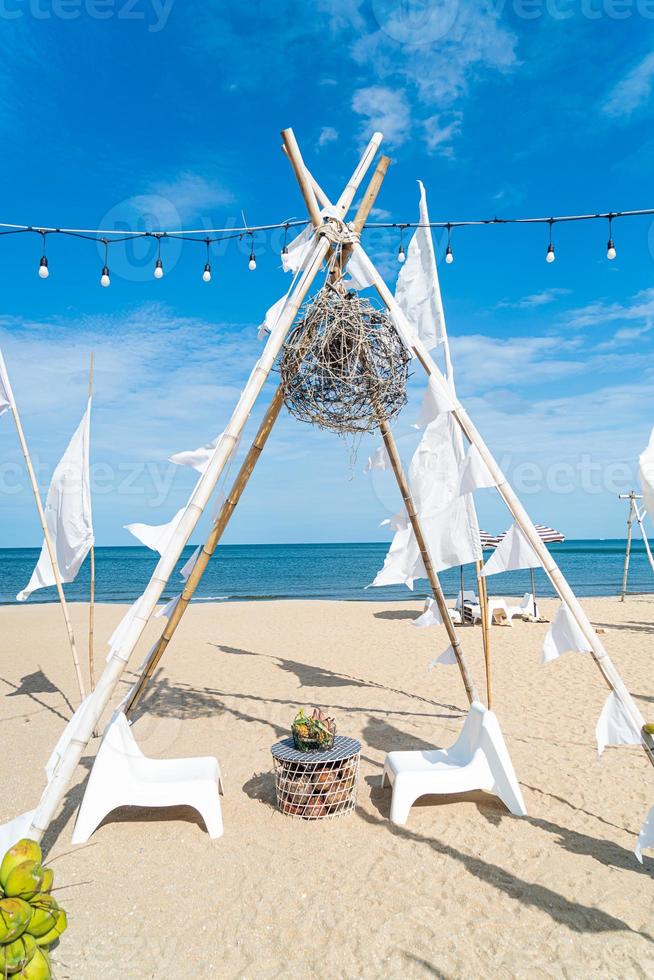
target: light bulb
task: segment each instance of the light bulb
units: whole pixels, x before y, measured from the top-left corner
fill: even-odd
[[[454,257],[452,249],[450,245],[448,245],[446,251],[445,260],[447,264],[452,264],[454,261]]]
[[[41,257],[40,262],[38,273],[40,278],[45,279],[49,278],[49,274],[48,261],[45,255]]]
[[[547,263],[553,263],[556,257],[554,247],[552,243],[550,243],[547,250],[546,259]]]
[[[288,255],[288,248],[286,244],[285,244],[282,249],[282,253],[281,251],[282,256],[284,256]]]
[[[404,263],[406,259],[406,257],[404,249],[402,243],[399,247],[399,249],[397,259],[399,263]]]
[[[100,283],[102,287],[109,287],[110,283],[110,279],[109,270],[108,266],[105,265],[102,270],[101,278]]]
[[[257,267],[256,258],[253,251],[250,255],[249,260],[248,267],[250,271],[254,271]]]
[[[162,261],[159,257],[156,261],[154,272],[154,276],[156,279],[160,279],[163,277],[164,273]]]
[[[204,268],[202,276],[203,281],[207,283],[211,281],[211,267],[209,263],[207,263]]]
[[[607,259],[611,260],[615,259],[617,254],[614,244],[613,240],[609,239],[607,246]]]

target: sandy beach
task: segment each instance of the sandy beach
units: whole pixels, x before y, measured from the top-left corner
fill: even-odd
[[[143,752],[154,757],[216,754],[225,775],[224,837],[211,842],[194,812],[117,811],[82,848],[70,844],[75,814],[98,741],[87,754],[47,842],[71,925],[55,955],[56,977],[86,980],[121,978],[287,977],[312,974],[336,977],[645,977],[654,974],[654,857],[639,866],[632,852],[643,817],[654,801],[654,776],[640,748],[609,748],[597,764],[594,728],[607,691],[590,657],[571,653],[545,668],[538,665],[546,625],[519,622],[492,630],[495,706],[529,811],[527,818],[512,817],[497,800],[481,794],[420,801],[402,830],[389,825],[390,791],[379,789],[384,754],[393,749],[447,745],[455,739],[468,705],[456,667],[426,667],[447,645],[444,629],[412,630],[420,603],[298,602],[198,604],[189,611],[140,707],[134,731]],[[3,743],[1,821],[33,807],[44,785],[43,765],[76,702],[74,678],[58,606],[0,609],[0,670]],[[297,707],[318,705],[335,715],[339,731],[362,741],[362,779],[356,812],[339,820],[308,824],[275,811],[270,744],[287,734]],[[654,633],[654,597],[584,600],[585,606],[646,718],[654,716],[651,646]],[[106,640],[125,608],[104,604],[96,612],[97,660],[104,662]],[[484,690],[481,629],[461,631],[478,686]],[[136,666],[162,626],[157,619],[133,657]],[[78,637],[85,636],[86,607],[72,606]],[[543,600],[542,611],[550,618],[557,604]]]

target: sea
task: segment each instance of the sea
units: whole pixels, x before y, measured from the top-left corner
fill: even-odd
[[[376,543],[233,545],[219,546],[197,590],[195,602],[218,602],[284,599],[336,599],[354,601],[393,601],[429,595],[427,581],[417,580],[413,594],[404,586],[367,588],[384,562],[388,544]],[[626,541],[618,539],[599,540],[570,540],[549,547],[573,589],[580,596],[617,595],[621,588]],[[96,601],[104,603],[131,603],[145,590],[159,555],[143,547],[97,547],[96,552]],[[16,594],[27,584],[39,554],[38,548],[0,549],[0,604],[14,604]],[[640,539],[632,544],[628,592],[633,593],[654,593],[654,575]],[[529,570],[494,575],[489,581],[489,592],[494,595],[520,596],[531,589]],[[74,582],[64,586],[70,602],[89,601],[89,564],[88,559]],[[195,547],[187,547],[164,592],[165,600],[180,592],[183,581],[178,572],[192,554]],[[457,596],[462,575],[457,567],[439,574],[446,597]],[[555,594],[543,571],[535,570],[536,594],[545,597]],[[58,601],[55,588],[34,592],[28,603]],[[475,588],[474,566],[464,568],[465,588]]]

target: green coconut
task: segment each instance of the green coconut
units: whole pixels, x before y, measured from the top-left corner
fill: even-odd
[[[16,973],[26,966],[35,954],[37,947],[35,939],[31,936],[26,934],[18,939],[8,944],[0,946],[0,976],[11,975]]]
[[[57,918],[60,910],[57,902],[50,894],[40,894],[31,902],[32,916],[26,931],[31,935],[35,937],[45,936],[49,932],[54,929],[57,923]]]
[[[34,954],[28,963],[14,976],[13,980],[51,980],[52,976],[50,958],[45,950],[36,947]]]
[[[51,891],[52,887],[54,878],[54,871],[50,868],[43,868],[43,879],[41,889],[41,891],[46,893]]]
[[[24,862],[29,860],[34,861],[39,864],[42,862],[42,853],[40,845],[35,841],[28,839],[21,839],[6,852],[0,865],[0,884],[6,892],[6,880],[13,869]]]
[[[18,897],[29,901],[41,891],[43,880],[44,868],[40,863],[34,860],[26,860],[12,869],[7,878],[4,886],[7,897]]]
[[[13,941],[23,934],[30,923],[33,911],[29,904],[20,898],[5,898],[0,901],[0,943],[8,943]]]
[[[43,935],[36,938],[36,942],[39,947],[48,947],[58,940],[67,927],[67,916],[65,910],[59,909],[54,927],[50,931]]]

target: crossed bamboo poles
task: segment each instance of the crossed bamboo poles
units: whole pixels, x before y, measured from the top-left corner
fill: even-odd
[[[147,588],[134,607],[134,614],[118,650],[114,652],[97,683],[88,711],[84,714],[32,816],[28,836],[40,840],[57,812],[83,752],[125,669],[132,653],[229,459],[302,303],[332,246],[327,237],[321,233],[320,190],[307,172],[292,130],[282,132],[285,150],[291,162],[315,231],[304,269],[255,366],[222,438],[198,483]],[[402,338],[441,393],[452,401],[452,415],[469,442],[477,447],[495,481],[499,493],[533,548],[561,598],[567,605],[589,644],[593,657],[609,688],[613,690],[632,721],[641,728],[644,720],[581,606],[549,552],[541,541],[532,522],[471,420],[452,392],[430,354],[407,320],[385,283],[358,242],[352,249],[389,312]],[[376,133],[368,144],[354,173],[337,202],[335,214],[344,218],[381,142],[381,134]],[[642,744],[650,762],[654,765],[654,737],[641,729]],[[449,635],[452,626],[448,614],[443,618]]]

